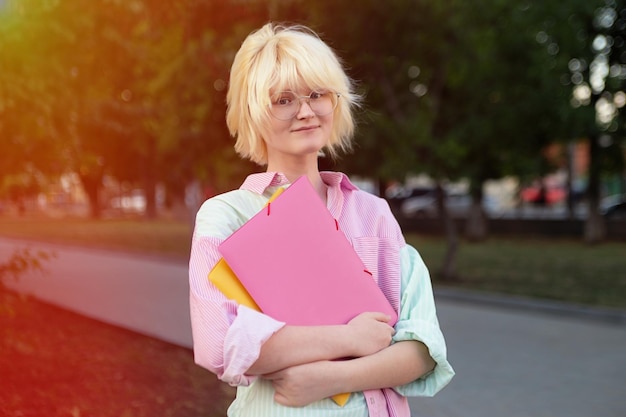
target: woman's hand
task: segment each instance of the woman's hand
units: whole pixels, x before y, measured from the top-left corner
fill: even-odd
[[[346,325],[312,326],[285,326],[271,336],[263,345],[258,359],[247,371],[247,375],[264,375],[297,365],[327,360],[362,357],[375,353],[390,345],[394,329],[387,324],[390,318],[383,313],[370,313],[361,313]]]
[[[370,355],[379,351],[389,346],[391,342],[394,331],[393,327],[388,324],[390,317],[384,313],[366,312],[357,316],[347,324],[348,336],[352,344],[352,357],[360,357]]]
[[[334,385],[338,383],[338,379],[333,373],[333,369],[338,363],[325,360],[291,367],[262,377],[271,381],[275,390],[274,400],[281,405],[293,407],[300,407],[305,406],[311,403],[331,396],[341,392],[341,388]]]

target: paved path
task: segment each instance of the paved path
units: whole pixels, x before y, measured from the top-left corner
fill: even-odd
[[[591,321],[572,320],[564,317],[438,300],[439,320],[447,340],[449,358],[457,373],[451,384],[432,399],[411,399],[414,416],[447,417],[626,417],[626,326]]]
[[[23,276],[11,286],[24,292],[30,293],[41,299],[93,318],[117,325],[182,346],[190,347],[192,342],[189,315],[187,266],[181,262],[175,263],[147,257],[138,257],[112,252],[42,244],[29,244],[0,238],[0,262],[10,256],[14,249],[30,247],[34,251],[42,249],[53,253],[57,256],[43,266],[48,270],[45,274],[35,271]]]
[[[465,302],[457,295],[438,291],[437,300],[440,322],[448,343],[449,358],[458,373],[453,382],[434,398],[411,399],[411,409],[415,417],[626,417],[626,321],[592,314],[574,314],[574,310],[558,309],[562,314],[545,313],[551,308],[521,308],[519,303],[512,303],[516,308],[504,308],[505,302]],[[187,268],[185,264],[107,252],[37,244],[34,249],[52,249],[58,257],[48,265],[49,275],[29,274],[12,285],[21,291],[28,292],[42,299],[94,318],[115,324],[186,347],[192,346],[188,310]],[[16,248],[26,246],[22,242],[0,239],[0,263]]]

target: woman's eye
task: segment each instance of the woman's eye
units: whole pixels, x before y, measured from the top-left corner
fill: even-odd
[[[277,100],[276,104],[281,105],[289,105],[292,101],[293,100],[287,97],[282,97]]]
[[[323,95],[323,93],[317,92],[312,92],[309,97],[314,100],[321,98]]]

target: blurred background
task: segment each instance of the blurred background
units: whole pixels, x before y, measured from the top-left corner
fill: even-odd
[[[204,198],[237,186],[249,171],[259,169],[236,158],[224,121],[225,99],[230,62],[244,37],[267,21],[304,23],[316,30],[338,52],[366,100],[359,114],[356,154],[338,161],[322,161],[323,168],[343,170],[368,189],[387,198],[399,216],[410,218],[458,216],[469,217],[468,234],[479,240],[488,232],[485,218],[532,218],[575,219],[585,221],[583,236],[591,242],[606,238],[605,218],[624,217],[625,171],[624,117],[626,68],[626,5],[612,0],[523,1],[483,0],[477,2],[396,0],[389,2],[362,0],[357,7],[347,1],[245,0],[159,2],[155,0],[0,0],[0,212],[21,214],[35,211],[99,217],[138,213],[154,219],[164,210],[194,211]]]
[[[452,278],[458,240],[483,241],[492,235],[556,236],[576,239],[590,244],[626,239],[626,177],[625,162],[626,2],[612,0],[522,1],[496,0],[431,2],[414,0],[360,1],[357,7],[346,1],[256,0],[181,0],[171,4],[150,0],[0,0],[0,215],[15,219],[36,215],[52,218],[110,218],[175,219],[193,224],[194,213],[206,198],[238,186],[249,172],[262,169],[236,157],[225,123],[225,97],[232,58],[245,36],[269,20],[305,24],[316,30],[340,55],[366,103],[359,111],[355,154],[337,161],[321,160],[322,169],[344,170],[362,188],[387,199],[405,231],[443,236],[448,244],[441,276]]]
[[[407,237],[429,265],[437,297],[456,300],[476,290],[475,305],[488,305],[484,293],[563,303],[545,305],[532,302],[531,310],[555,311],[571,319],[593,307],[594,315],[623,325],[626,308],[626,1],[620,0],[344,0],[0,0],[0,237],[0,350],[0,370],[15,386],[0,396],[0,414],[25,415],[38,404],[50,415],[221,415],[197,412],[200,403],[209,411],[232,396],[192,363],[190,350],[179,352],[129,332],[113,337],[92,322],[32,302],[25,304],[17,293],[33,291],[38,297],[110,323],[113,312],[129,320],[140,317],[152,326],[171,319],[173,329],[188,332],[186,265],[195,213],[204,199],[239,186],[248,173],[263,169],[238,158],[225,125],[225,99],[231,62],[245,36],[269,21],[301,23],[313,28],[339,54],[365,103],[358,111],[355,153],[336,161],[321,159],[321,168],[345,171],[359,187],[387,199]],[[623,373],[623,327],[609,327],[605,338],[581,332],[607,330],[607,323],[582,324],[571,331],[564,323],[549,321],[545,330],[526,315],[485,330],[486,338],[469,332],[494,319],[476,318],[452,302],[443,301],[442,320],[460,381],[441,400],[464,410],[423,414],[433,416],[468,415],[553,416],[624,415],[623,393],[618,392]],[[150,256],[159,263],[122,267],[129,258],[81,251],[94,247]],[[520,413],[484,412],[479,406],[499,405],[481,393],[504,399],[503,408],[520,401]],[[502,367],[484,342],[507,328],[513,334],[488,345],[502,354]],[[557,408],[544,407],[544,415],[527,410],[543,394]],[[510,402],[498,389],[521,385],[529,387],[527,399],[516,390]],[[163,405],[184,401],[189,412],[164,414]],[[99,389],[77,391],[75,381],[94,381],[101,374]],[[578,372],[583,359],[570,347],[580,347],[584,339],[589,370]],[[589,396],[615,412],[585,411]],[[101,303],[102,316],[75,308],[80,303],[92,308]],[[461,383],[464,374],[492,384]],[[181,380],[159,382],[176,369]],[[164,281],[162,299],[149,293]],[[32,277],[31,271],[44,268],[50,277]],[[529,343],[537,343],[537,354],[530,360]],[[160,263],[170,261],[178,268],[172,273]],[[102,291],[116,281],[123,290]],[[528,333],[518,332],[521,323],[532,324]],[[574,354],[562,365],[564,349]],[[570,392],[573,386],[598,391]],[[165,391],[190,386],[187,393]],[[33,240],[37,249],[19,248]],[[509,368],[517,355],[520,369]],[[123,414],[112,406],[130,406]],[[136,284],[150,278],[151,285]]]

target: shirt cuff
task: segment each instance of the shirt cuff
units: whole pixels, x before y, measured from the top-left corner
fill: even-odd
[[[229,330],[224,341],[224,372],[221,379],[233,386],[241,385],[246,386],[253,382],[257,377],[245,375],[245,373],[259,357],[262,344],[286,324],[259,312],[242,305],[238,309],[238,313]]]
[[[427,321],[417,319],[410,321],[410,324],[406,322],[399,323],[396,327],[396,333],[393,338],[393,342],[413,340],[421,342],[427,347],[431,356],[436,363],[434,370],[417,380],[405,385],[394,388],[396,391],[405,396],[421,396],[432,397],[449,383],[455,374],[453,369],[447,359],[447,351],[443,335],[439,327]]]

